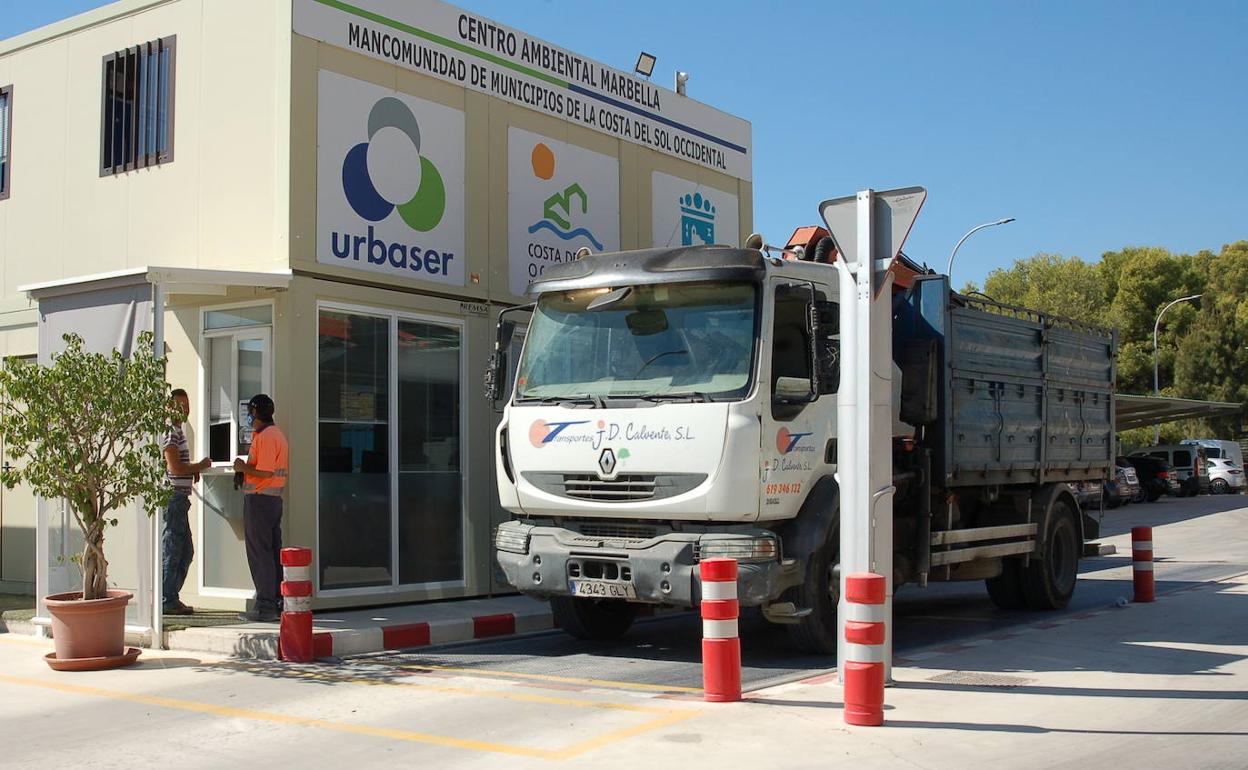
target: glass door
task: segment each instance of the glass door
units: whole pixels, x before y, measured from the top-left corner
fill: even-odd
[[[272,388],[271,357],[271,328],[266,327],[212,332],[206,335],[204,349],[205,392],[204,396],[205,440],[191,443],[202,453],[205,448],[214,465],[202,475],[199,493],[201,503],[199,565],[201,590],[212,595],[238,596],[251,594],[252,587],[245,555],[242,504],[242,495],[234,489],[232,464],[235,457],[245,457],[250,451],[251,431],[245,403],[257,393],[270,393]]]
[[[464,476],[461,461],[462,423],[462,326],[452,321],[439,321],[324,306],[318,312],[318,521],[317,564],[320,590],[368,593],[405,586],[435,586],[462,583],[465,576]]]

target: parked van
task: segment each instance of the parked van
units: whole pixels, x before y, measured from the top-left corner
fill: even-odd
[[[1232,461],[1235,465],[1242,469],[1244,465],[1242,448],[1237,442],[1233,441],[1213,439],[1187,439],[1180,443],[1186,445],[1197,445],[1203,448],[1208,459],[1223,459]]]
[[[1169,463],[1178,476],[1180,484],[1179,496],[1194,496],[1201,493],[1208,493],[1209,479],[1205,458],[1204,447],[1192,444],[1176,444],[1147,447],[1132,453],[1132,457],[1144,456],[1157,458]]]

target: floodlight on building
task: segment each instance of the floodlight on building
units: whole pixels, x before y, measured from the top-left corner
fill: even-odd
[[[656,57],[643,51],[639,55],[634,70],[638,74],[648,79],[652,74],[656,61]]]

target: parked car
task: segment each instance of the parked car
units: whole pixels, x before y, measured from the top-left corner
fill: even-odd
[[[1143,499],[1140,482],[1135,468],[1128,463],[1125,458],[1117,458],[1115,469],[1115,478],[1106,483],[1104,491],[1106,508],[1114,508]]]
[[[1229,460],[1242,470],[1244,467],[1243,450],[1237,442],[1227,440],[1211,439],[1187,439],[1180,443],[1186,445],[1198,445],[1204,448],[1206,459],[1222,459]]]
[[[1103,493],[1103,487],[1101,482],[1097,481],[1078,481],[1069,483],[1071,487],[1074,491],[1080,508],[1085,509],[1099,509],[1101,505]]]
[[[1150,446],[1132,453],[1130,457],[1148,456],[1160,459],[1168,463],[1176,474],[1180,487],[1179,491],[1172,493],[1178,496],[1195,496],[1209,490],[1209,479],[1204,460],[1204,448],[1198,445],[1184,444]]]
[[[1230,460],[1226,459],[1211,459],[1207,461],[1208,473],[1210,480],[1210,493],[1215,494],[1238,493],[1243,492],[1248,483],[1243,469]]]
[[[1155,502],[1164,494],[1171,494],[1178,495],[1181,490],[1177,475],[1165,460],[1147,455],[1132,455],[1126,458],[1129,463],[1136,471],[1145,499],[1149,502]]]

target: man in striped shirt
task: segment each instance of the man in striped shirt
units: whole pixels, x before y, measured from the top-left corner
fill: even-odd
[[[190,615],[194,610],[180,601],[179,595],[186,578],[194,552],[189,523],[190,495],[194,481],[198,480],[199,474],[212,464],[209,458],[191,464],[188,445],[183,429],[183,422],[189,414],[189,399],[185,390],[178,388],[171,392],[171,405],[183,418],[176,421],[162,443],[163,452],[167,467],[166,475],[170,488],[170,496],[165,510],[162,535],[162,581],[163,613],[167,615]]]

